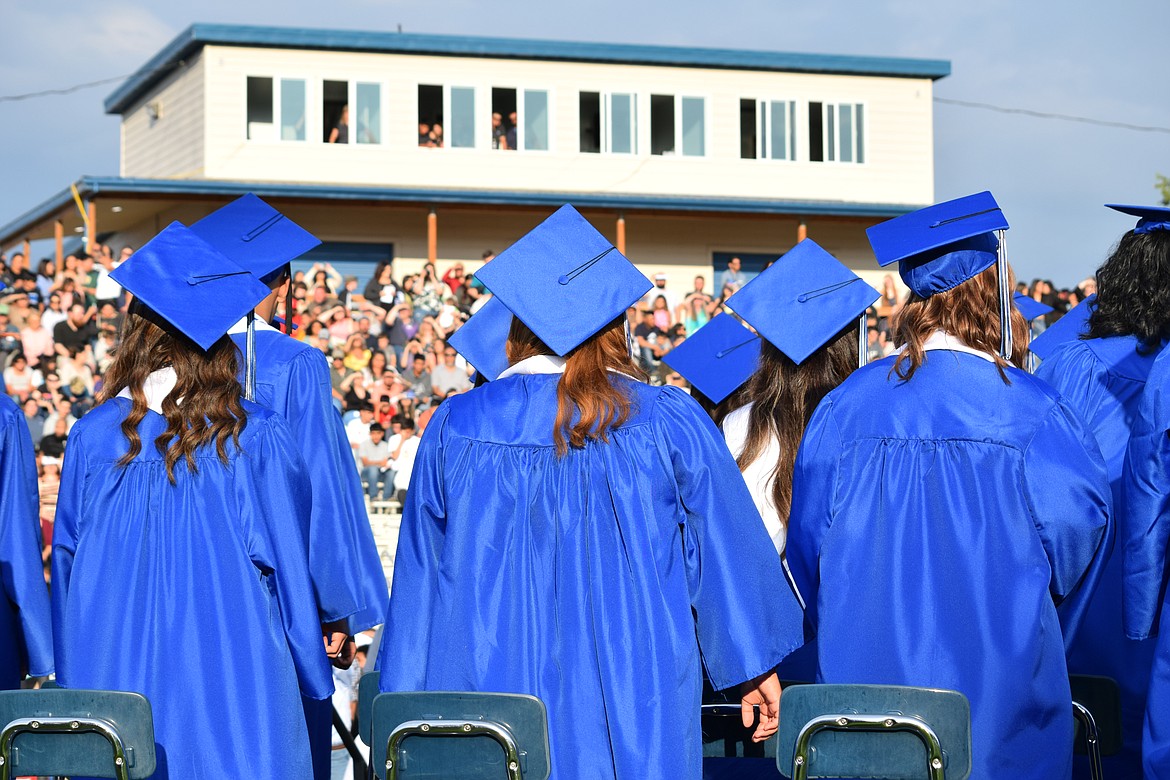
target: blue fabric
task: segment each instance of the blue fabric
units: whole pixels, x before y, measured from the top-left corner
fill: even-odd
[[[547,703],[554,779],[648,777],[698,780],[702,770],[700,657],[715,688],[728,688],[766,672],[802,643],[800,629],[760,588],[784,582],[779,559],[721,435],[694,400],[675,387],[655,388],[621,378],[637,402],[633,416],[604,442],[592,442],[557,459],[552,441],[557,375],[515,375],[447,400],[437,410],[422,439],[404,509],[389,616],[379,657],[382,690],[475,690],[528,693]]]
[[[811,419],[798,454],[786,555],[807,606],[808,627],[817,634],[818,682],[900,684],[959,690],[972,703],[973,778],[1068,778],[1072,767],[1071,699],[1060,624],[1054,602],[1073,592],[1097,553],[1110,519],[1110,494],[1105,465],[1090,434],[1049,386],[1012,367],[1004,384],[995,365],[977,355],[931,350],[913,378],[904,382],[891,373],[893,357],[860,368],[822,402]]]
[[[950,246],[967,239],[1009,228],[1009,224],[990,191],[979,193],[932,205],[871,226],[865,230],[879,265],[883,266],[917,256],[920,262],[941,258],[952,250]]]
[[[1155,360],[1139,403],[1137,419],[1127,450],[1122,484],[1123,508],[1128,520],[1123,529],[1124,561],[1123,616],[1127,637],[1145,639],[1157,635],[1143,734],[1143,761],[1147,778],[1170,778],[1170,633],[1158,624],[1165,614],[1167,549],[1170,545],[1170,435],[1170,348],[1164,348]]]
[[[1108,778],[1141,778],[1141,732],[1154,649],[1153,640],[1139,641],[1126,639],[1121,617],[1123,558],[1123,546],[1114,540],[1128,537],[1129,519],[1122,504],[1122,475],[1126,448],[1139,413],[1139,401],[1155,356],[1140,354],[1136,337],[1113,337],[1101,339],[1066,341],[1042,363],[1035,375],[1054,387],[1096,438],[1106,465],[1116,511],[1113,529],[1088,578],[1098,578],[1094,592],[1062,603],[1060,613],[1065,620],[1067,657],[1070,673],[1109,676],[1117,681],[1121,691],[1124,747],[1122,754],[1103,758]],[[1079,629],[1067,631],[1069,615],[1075,611]],[[1079,761],[1075,775],[1088,777],[1088,766]]]
[[[42,550],[37,477],[32,444],[23,414],[12,398],[0,394],[0,690],[18,689],[23,669],[34,676],[45,676],[53,672],[52,639],[48,591],[45,584],[41,555]]]
[[[297,451],[304,457],[312,489],[312,517],[310,529],[310,568],[322,622],[349,618],[350,632],[357,632],[384,622],[389,591],[366,511],[359,476],[341,420],[333,405],[327,361],[318,349],[272,330],[258,330],[255,335],[256,369],[255,402],[283,416],[293,433]],[[232,334],[232,338],[243,353],[247,334]]]
[[[1109,208],[1134,216],[1138,216],[1139,220],[1133,231],[1137,235],[1161,230],[1170,231],[1170,208],[1164,207],[1154,207],[1135,205],[1111,204],[1104,204]]]
[[[324,653],[308,570],[309,481],[287,425],[278,416],[245,401],[248,421],[238,449],[229,445],[230,466],[223,466],[211,445],[197,452],[198,473],[191,473],[182,460],[175,468],[176,485],[169,484],[161,454],[150,444],[167,427],[163,416],[148,411],[138,430],[146,446],[128,467],[115,465],[128,446],[119,426],[132,405],[120,397],[97,407],[73,426],[65,456],[53,544],[53,619],[58,681],[64,687],[137,691],[150,699],[161,760],[154,778],[174,780],[205,777],[304,778],[310,776],[308,737],[299,693],[316,700],[331,697],[334,683]]]

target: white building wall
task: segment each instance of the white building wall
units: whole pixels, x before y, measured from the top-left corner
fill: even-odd
[[[926,205],[933,200],[932,81],[919,79],[537,61],[206,46],[202,58],[206,73],[206,159],[201,176],[216,179],[405,187],[623,193],[675,196],[756,198]],[[248,76],[304,78],[308,88],[307,142],[246,140],[246,80]],[[321,85],[323,79],[371,82],[382,84],[383,144],[328,145],[322,142]],[[490,149],[490,103],[492,87],[547,89],[551,95],[551,149],[547,152],[507,152]],[[475,87],[477,149],[433,149],[417,147],[418,83]],[[578,92],[635,92],[638,96],[638,155],[584,154],[579,151]],[[796,100],[797,162],[740,159],[739,102],[741,98]],[[650,156],[649,98],[652,93],[705,97],[707,155],[701,158]],[[807,107],[810,101],[866,105],[866,163],[808,162]],[[159,155],[145,159],[127,135],[125,175],[174,175],[182,166]]]
[[[207,93],[204,88],[204,56],[200,54],[164,79],[158,87],[124,114],[121,127],[121,175],[127,177],[168,178],[198,178],[204,176],[205,105]],[[152,105],[157,107],[159,117],[151,118]]]

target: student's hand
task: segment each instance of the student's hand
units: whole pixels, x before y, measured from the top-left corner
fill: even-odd
[[[322,624],[322,630],[326,655],[332,660],[343,650],[343,646],[348,634],[346,622],[342,620]]]
[[[349,669],[352,664],[356,655],[356,645],[352,636],[347,636],[344,641],[342,648],[336,657],[331,657],[331,662],[334,667],[341,669]]]
[[[753,742],[762,742],[775,734],[778,728],[781,688],[777,675],[773,672],[768,672],[752,680],[744,683],[741,687],[741,714],[744,727],[749,729],[754,719],[754,706],[758,705],[760,709],[760,721],[752,737]]]

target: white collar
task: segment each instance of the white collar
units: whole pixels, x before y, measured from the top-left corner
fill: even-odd
[[[228,329],[227,334],[232,335],[246,333],[247,327],[247,314]],[[264,330],[281,333],[280,331],[273,327],[266,321],[256,316],[255,320],[254,331],[259,332]]]
[[[516,375],[555,374],[562,374],[565,370],[566,360],[560,357],[540,354],[527,358],[509,367],[497,377],[497,381],[506,377]]]
[[[923,344],[923,351],[944,350],[966,353],[994,363],[997,359],[989,353],[970,347],[953,335],[941,330],[935,330]],[[905,344],[897,349],[899,355],[905,348]]]
[[[163,400],[169,395],[177,383],[177,376],[173,368],[165,367],[151,373],[146,379],[143,385],[143,391],[146,396],[148,408],[159,414],[163,414],[162,407]],[[129,387],[124,387],[116,396],[121,398],[132,399]],[[182,403],[182,399],[178,399],[178,403]]]

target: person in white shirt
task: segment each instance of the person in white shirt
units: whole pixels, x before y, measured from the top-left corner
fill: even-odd
[[[405,494],[409,485],[420,440],[415,434],[415,423],[409,419],[405,419],[401,424],[401,433],[395,436],[396,442],[392,441],[392,448],[390,454],[390,463],[394,473],[393,478],[393,486],[400,502],[405,500]]]
[[[359,408],[359,416],[349,421],[345,427],[345,432],[352,449],[357,450],[365,442],[370,440],[370,428],[374,421],[374,410],[372,405],[366,404]]]
[[[379,423],[372,423],[369,428],[370,439],[358,446],[358,454],[362,469],[362,477],[367,486],[367,495],[371,501],[388,500],[394,488],[394,476],[388,445],[384,439],[385,429]],[[381,483],[381,490],[377,487]]]

